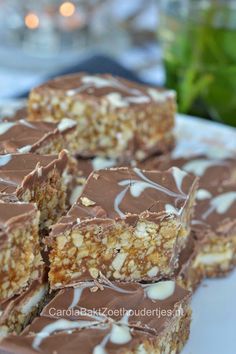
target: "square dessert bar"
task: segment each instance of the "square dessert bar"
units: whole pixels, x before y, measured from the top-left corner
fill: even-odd
[[[19,334],[28,324],[41,310],[46,299],[48,292],[48,284],[46,274],[43,269],[38,279],[33,280],[29,287],[23,291],[20,295],[16,295],[4,302],[0,303],[0,338],[7,335],[7,333],[11,333],[11,332]]]
[[[194,174],[200,178],[199,183],[199,189],[196,195],[196,203],[195,214],[192,223],[192,227],[194,235],[197,241],[197,249],[196,258],[193,267],[197,270],[202,272],[205,276],[212,277],[224,275],[234,267],[236,255],[236,159],[232,158],[214,159],[202,155],[189,158],[182,158],[174,159],[171,157],[167,158],[154,158],[141,165],[144,168],[156,168],[164,170],[171,166],[178,166],[186,171]]]
[[[26,153],[49,154],[56,154],[65,148],[69,150],[72,154],[77,152],[77,144],[75,140],[76,122],[70,119],[64,119],[58,123],[36,122],[30,122],[24,119],[16,120],[8,120],[0,121],[0,154],[11,153]]]
[[[47,155],[25,154],[12,154],[0,155],[0,194],[2,194],[2,198],[12,196],[13,201],[14,199],[25,202],[32,202],[36,203],[40,212],[40,228],[47,228],[61,216],[65,211],[65,209],[67,184],[69,180],[68,171],[68,157],[66,152],[62,151],[59,155]]]
[[[131,158],[142,159],[151,154],[170,150],[173,145],[174,139],[173,132],[176,107],[175,92],[148,87],[109,75],[91,75],[84,73],[59,77],[32,90],[29,97],[29,120],[60,121],[66,117],[77,121],[78,145],[78,154],[83,157],[96,156],[103,156],[113,158]]]
[[[93,172],[88,179],[81,196],[65,217],[52,227],[52,231],[48,239],[48,243],[51,248],[49,277],[52,289],[79,281],[97,278],[102,274],[111,279],[116,279],[128,281],[152,280],[171,275],[178,264],[178,255],[185,245],[188,239],[193,208],[197,179],[193,176],[176,168],[171,169],[165,172],[147,171],[142,171],[136,168],[115,168]]]
[[[9,336],[3,339],[0,345],[0,351],[10,354],[23,352],[32,353],[42,352],[47,353],[66,353],[71,354],[77,352],[79,347],[83,348],[83,353],[151,353],[164,354],[179,353],[188,338],[191,313],[189,307],[190,293],[180,287],[172,281],[163,282],[146,285],[109,282],[98,284],[93,282],[82,284],[76,288],[68,288],[61,291],[56,296],[43,310],[40,317],[36,318],[23,332],[21,336]]]
[[[18,203],[0,203],[0,303],[16,294],[20,293],[31,281],[39,276],[40,270],[42,265],[42,261],[40,251],[39,236],[38,232],[39,226],[39,212],[34,204]]]

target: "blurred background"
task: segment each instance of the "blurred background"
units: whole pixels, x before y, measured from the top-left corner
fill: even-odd
[[[236,126],[236,0],[72,0],[68,1],[56,0],[0,0],[0,100],[26,96],[30,88],[49,78],[57,75],[80,71],[99,72],[109,72],[142,82],[177,89],[179,108],[181,112],[219,121]]]

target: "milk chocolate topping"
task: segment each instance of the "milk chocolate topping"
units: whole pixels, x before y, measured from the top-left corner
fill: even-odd
[[[55,138],[70,131],[74,129],[77,124],[71,120],[67,119],[62,120],[60,123],[32,122],[23,119],[19,119],[21,120],[11,121],[13,120],[0,122],[0,154],[9,153],[23,153],[34,152],[45,143],[50,143],[50,139]]]
[[[49,171],[56,167],[62,173],[67,163],[68,158],[66,152],[62,151],[59,156],[49,155],[21,154],[12,154],[0,155],[0,193],[7,194],[15,194],[18,196],[21,192],[22,188],[30,188],[36,183],[42,182],[46,178]]]
[[[61,219],[58,224],[54,226],[52,236],[73,224],[77,224],[83,222],[92,222],[105,219],[110,220],[117,220],[121,219],[130,224],[135,223],[140,215],[151,221],[161,220],[170,217],[180,217],[191,192],[196,186],[196,179],[192,176],[176,168],[171,169],[165,172],[147,171],[143,171],[136,168],[132,169],[126,168],[110,168],[112,169],[102,170],[92,173],[88,179],[81,196],[69,212],[67,216]]]
[[[26,203],[15,203],[17,204],[0,203],[0,228],[2,229],[6,227],[8,228],[9,226],[22,220],[22,217],[26,217],[36,210],[37,210],[35,205],[34,204]]]
[[[40,86],[36,90],[38,91],[46,89],[66,92],[68,96],[80,95],[93,98],[93,100],[105,96],[115,105],[121,108],[130,105],[138,105],[146,104],[150,102],[159,102],[169,98],[172,99],[175,95],[174,91],[167,91],[160,89],[152,88],[128,81],[124,79],[107,74],[93,75],[82,73],[81,74],[62,76],[54,79]]]
[[[158,334],[163,330],[165,322],[168,316],[166,315],[159,316],[161,311],[168,311],[174,315],[174,310],[177,309],[181,301],[189,297],[189,292],[180,287],[173,281],[163,281],[155,284],[146,284],[109,282],[108,280],[102,283],[100,288],[94,283],[81,283],[75,288],[68,288],[61,290],[51,302],[42,311],[41,316],[47,316],[55,318],[65,318],[69,320],[74,320],[89,319],[92,314],[107,318],[111,318],[116,321],[122,321],[133,327],[146,330],[152,333]],[[86,311],[79,311],[86,308]],[[147,314],[152,312],[152,316]]]
[[[156,337],[145,332],[132,329],[124,325],[124,326],[108,324],[99,325],[92,328],[86,328],[82,330],[70,329],[70,323],[59,320],[58,325],[65,324],[69,329],[65,332],[56,333],[44,338],[40,343],[40,346],[36,346],[40,340],[37,335],[17,336],[12,335],[5,338],[3,340],[0,344],[0,350],[1,354],[37,354],[41,352],[45,354],[72,354],[76,353],[80,354],[95,353],[119,354],[124,352],[124,348],[130,351],[134,350],[139,344],[146,340],[155,341]],[[49,326],[53,324],[50,319],[40,319],[39,321]],[[116,339],[118,333],[123,335],[118,335],[118,343]]]
[[[145,162],[141,167],[148,168],[155,168],[161,170],[168,168],[172,166],[177,166],[190,173],[192,173],[199,177],[199,189],[196,196],[196,202],[195,215],[191,225],[195,231],[198,238],[202,238],[205,234],[214,233],[221,235],[231,235],[236,233],[236,222],[235,218],[236,202],[236,159],[232,158],[222,159],[211,159],[205,156],[201,155],[188,158],[171,159],[171,157],[159,158],[153,158]]]

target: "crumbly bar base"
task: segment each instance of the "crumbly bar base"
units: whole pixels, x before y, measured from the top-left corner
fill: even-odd
[[[196,290],[197,288],[201,283],[203,279],[203,274],[201,270],[202,269],[194,268],[193,265],[194,260],[192,260],[185,268],[185,269],[178,274],[176,280],[178,284],[179,285],[184,288],[192,292]]]
[[[173,144],[173,135],[170,135],[174,125],[175,103],[172,99],[155,104],[151,104],[143,109],[134,109],[130,107],[126,108],[118,109],[110,105],[107,99],[102,98],[98,100],[87,98],[86,100],[81,96],[77,95],[71,96],[66,96],[64,92],[59,93],[46,89],[42,92],[38,92],[32,91],[29,99],[29,120],[59,121],[65,117],[73,119],[79,122],[77,129],[77,142],[81,149],[79,152],[81,156],[91,156],[95,155],[104,156],[115,158],[120,156],[126,152],[129,146],[135,142],[136,146],[136,152],[134,157],[138,159],[144,159],[152,150],[167,151]]]
[[[180,353],[189,337],[190,330],[191,316],[191,311],[189,307],[185,312],[183,316],[174,319],[173,323],[170,324],[164,332],[157,340],[152,342],[147,340],[145,341],[132,351],[128,350],[125,350],[121,353],[128,354],[176,354]]]
[[[51,137],[47,139],[39,145],[39,147],[33,151],[35,153],[44,155],[45,154],[58,154],[64,149],[68,150],[72,154],[76,154],[77,150],[76,145],[77,145],[75,133],[73,132],[71,133],[64,134],[62,135],[56,134],[55,137]]]
[[[176,224],[174,219],[165,220],[159,225],[149,221],[140,219],[135,227],[129,226],[123,222],[114,223],[108,228],[97,225],[75,228],[53,238],[49,238],[52,249],[50,253],[50,268],[49,277],[52,288],[56,288],[70,283],[74,281],[94,278],[98,278],[101,273],[110,279],[130,281],[150,280],[154,280],[164,276],[168,276],[172,274],[177,263],[178,259],[176,253],[176,243],[179,234],[185,234],[186,232]]]
[[[20,197],[21,200],[25,202],[32,202],[36,203],[40,212],[40,229],[46,229],[50,227],[54,223],[65,213],[66,209],[66,201],[67,195],[66,193],[67,189],[66,184],[62,177],[56,169],[53,169],[48,175],[47,179],[41,184],[34,185],[34,189],[26,189]]]
[[[29,301],[23,299],[17,306],[17,307],[12,309],[7,319],[2,323],[0,323],[0,339],[9,333],[13,333],[20,334],[23,329],[39,314],[43,307],[45,303],[48,289],[48,285],[44,284],[37,288],[28,300]]]
[[[18,293],[32,280],[38,277],[42,261],[40,251],[38,232],[38,225],[39,213],[38,216],[33,220],[27,224],[22,225],[18,225],[8,233],[8,237],[7,241],[3,246],[0,251],[0,300],[2,301],[9,298]]]
[[[220,277],[225,275],[233,269],[235,264],[235,259],[236,249],[234,241],[235,240],[235,236],[223,238],[216,235],[208,238],[207,242],[199,246],[198,252],[193,264],[193,269],[197,271],[202,273],[203,277]]]

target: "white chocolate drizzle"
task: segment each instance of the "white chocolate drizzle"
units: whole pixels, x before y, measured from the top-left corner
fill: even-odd
[[[81,296],[84,289],[84,287],[79,287],[81,288],[74,288],[73,294],[73,298],[72,302],[69,307],[69,309],[73,308],[77,306],[79,301],[80,301]]]
[[[176,185],[179,191],[183,194],[182,187],[183,181],[187,174],[186,172],[176,167],[174,167],[172,168],[173,174],[173,176],[175,180]]]
[[[96,321],[82,321],[84,320],[78,321],[71,321],[63,319],[60,319],[48,325],[47,325],[38,333],[36,335],[33,342],[32,347],[37,350],[40,346],[43,340],[48,337],[53,333],[61,330],[66,331],[70,334],[70,330],[77,329],[85,328],[87,327],[91,327],[99,323]]]
[[[120,93],[116,92],[106,95],[106,99],[110,102],[109,103],[115,107],[120,108],[129,106],[130,103],[143,104],[150,102],[150,98],[147,96],[142,96],[132,97],[134,96],[127,97],[123,97]]]
[[[119,205],[120,205],[122,201],[125,196],[126,192],[129,190],[129,186],[128,186],[118,194],[115,199],[114,204],[114,210],[118,213],[121,218],[125,218],[127,216],[120,210]]]
[[[28,145],[24,146],[20,148],[17,149],[17,151],[24,154],[25,153],[29,153],[32,147],[31,145]]]
[[[7,165],[10,161],[12,157],[12,156],[11,154],[8,154],[4,155],[0,155],[0,167]]]
[[[183,208],[179,209],[179,210],[172,205],[170,204],[166,204],[165,206],[165,210],[168,214],[172,215],[171,214],[177,215],[181,215],[182,209]]]
[[[115,324],[114,325],[113,323],[112,328],[110,335],[110,338],[109,338],[112,343],[120,345],[128,343],[132,338],[131,334],[130,333],[130,328],[127,326]]]
[[[68,96],[72,96],[76,94],[84,91],[90,88],[102,88],[111,87],[128,93],[130,94],[139,95],[142,93],[137,89],[133,89],[126,86],[113,77],[108,78],[104,78],[96,76],[85,76],[81,78],[82,84],[80,87],[70,90],[66,91]]]
[[[163,102],[167,99],[165,98],[175,98],[176,96],[176,94],[174,90],[163,91],[159,91],[155,89],[151,88],[149,88],[148,91],[148,93],[154,101],[159,102]]]
[[[26,120],[24,119],[20,119],[19,121],[21,124],[26,126],[32,129],[36,129],[38,128]],[[17,122],[16,123],[17,125]]]
[[[74,287],[73,290],[74,290],[72,303],[70,305],[68,308],[70,309],[76,307],[78,304],[80,300],[82,293],[84,289],[94,287],[94,283],[92,282],[82,282],[84,283],[79,283],[81,284],[77,287]]]
[[[113,92],[115,93],[111,93],[107,95],[106,94],[106,98],[112,106],[119,108],[127,107],[128,105],[127,99],[126,101],[123,97],[122,97],[120,93]]]
[[[171,280],[167,281],[162,281],[149,285],[144,285],[145,292],[148,297],[149,298],[153,300],[164,300],[170,297],[174,294],[175,288],[175,282]]]
[[[137,97],[127,97],[125,98],[127,102],[128,101],[129,103],[144,104],[150,102],[150,98],[146,96],[141,96]]]
[[[200,177],[204,175],[206,171],[209,167],[221,165],[227,165],[227,163],[223,161],[215,160],[197,159],[186,163],[183,167],[183,169],[188,172],[195,174],[195,175]]]
[[[209,209],[202,215],[203,219],[207,219],[208,216],[215,211],[216,212],[219,214],[223,214],[227,212],[230,209],[234,202],[236,202],[236,192],[232,192],[234,191],[230,192],[229,192],[219,195],[211,200],[210,205],[211,205]]]
[[[113,92],[109,93],[105,96],[109,103],[115,107],[119,108],[126,107],[133,103],[136,104],[146,104],[152,100],[156,102],[164,102],[167,98],[171,98],[175,97],[175,91],[159,91],[153,88],[149,88],[146,94],[136,88],[131,88],[124,84],[114,77],[106,78],[95,76],[85,76],[81,78],[82,84],[77,88],[66,91],[68,96],[72,96],[78,93],[84,92],[84,91],[95,88],[99,89],[106,88],[111,88],[115,90],[119,90],[123,93],[127,93],[127,96],[123,96],[120,92]]]
[[[92,160],[93,171],[94,170],[98,170],[115,166],[116,164],[116,160],[112,159],[107,159],[99,157],[97,157]]]
[[[76,126],[76,122],[74,120],[67,118],[63,118],[65,119],[62,119],[60,123],[59,123],[57,127],[60,132],[63,132],[67,130],[68,129],[72,128]]]
[[[113,324],[110,333],[107,334],[99,345],[96,346],[93,350],[93,354],[107,354],[105,347],[108,342],[109,341],[114,344],[120,345],[128,343],[132,338],[129,327],[124,325],[117,324]]]
[[[106,287],[113,289],[115,291],[122,293],[129,294],[134,293],[135,290],[127,290],[117,286],[118,285],[115,285],[106,278],[104,279],[103,280],[103,286]]]
[[[114,209],[121,218],[125,218],[126,215],[121,211],[119,207],[127,192],[129,190],[131,195],[135,198],[139,197],[143,193],[145,189],[150,188],[155,189],[168,195],[174,197],[182,199],[186,199],[186,195],[182,191],[182,184],[183,180],[186,175],[186,173],[177,168],[173,168],[173,176],[177,187],[180,193],[176,193],[166,188],[151,180],[144,175],[140,169],[134,168],[133,170],[143,181],[127,179],[120,182],[119,183],[120,186],[125,186],[125,189],[120,192],[116,197],[114,203]],[[173,206],[174,213],[178,214],[182,211],[177,211]],[[169,204],[165,207],[170,211]]]
[[[196,198],[197,200],[201,200],[210,199],[212,196],[212,194],[208,191],[204,189],[199,189],[196,194]]]
[[[32,129],[35,129],[35,126],[34,126],[25,120],[23,119],[20,120],[15,122],[0,122],[0,135],[2,135],[6,133],[8,131],[13,127],[19,125],[19,124],[24,125]]]

